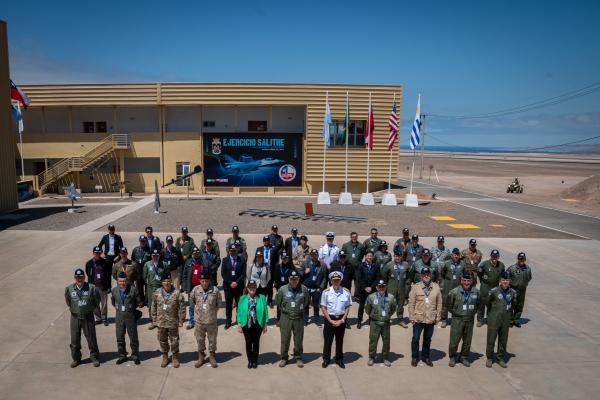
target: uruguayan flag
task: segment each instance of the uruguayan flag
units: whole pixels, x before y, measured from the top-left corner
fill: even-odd
[[[420,142],[420,130],[421,126],[420,113],[420,95],[419,95],[417,107],[414,121],[412,127],[412,129],[410,141],[410,147],[413,151],[417,147]]]

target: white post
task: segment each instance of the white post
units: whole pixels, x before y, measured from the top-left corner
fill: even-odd
[[[327,142],[325,139],[325,129],[327,129],[328,134],[328,138],[330,138],[330,126],[325,126],[330,124],[327,116],[330,111],[329,107],[328,98],[328,90],[326,93],[325,118],[324,116],[323,129],[324,130],[323,135],[324,145],[323,154],[324,158],[323,163],[322,191],[318,193],[317,204],[331,204],[330,196],[328,192],[325,191],[326,167],[326,156]]]
[[[346,96],[346,115],[345,126],[346,124],[345,133],[346,137],[345,144],[345,192],[348,192],[348,147],[349,125],[349,118],[350,118],[348,114],[349,106],[349,96],[347,91]]]
[[[361,194],[360,204],[365,205],[374,205],[374,200],[373,196],[369,191],[369,186],[370,164],[370,144],[373,139],[373,132],[370,128],[370,117],[372,112],[371,91],[369,94],[369,111],[367,119],[367,124],[366,128],[369,133],[367,145],[368,153],[367,165],[366,188],[366,192]]]
[[[388,183],[388,193],[391,193],[391,180],[392,162],[392,157],[393,151],[390,150],[389,163]]]
[[[16,102],[17,109],[21,118],[18,122],[18,127],[20,142],[20,148],[21,170],[21,180],[24,180],[24,166],[23,145],[22,137],[23,127],[23,117],[21,111],[20,103]]]
[[[325,192],[325,183],[326,159],[326,151],[327,145],[324,139],[324,152],[323,150],[324,158],[323,169],[322,188],[322,192]]]

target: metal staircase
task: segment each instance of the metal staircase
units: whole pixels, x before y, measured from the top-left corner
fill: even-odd
[[[117,149],[129,149],[129,139],[127,134],[111,134],[106,137],[93,148],[82,156],[70,157],[61,160],[36,176],[39,193],[41,194],[52,185],[58,184],[70,174],[73,172],[81,172],[95,164],[110,155]]]

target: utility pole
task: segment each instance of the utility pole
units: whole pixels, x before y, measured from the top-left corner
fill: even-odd
[[[421,164],[420,168],[419,179],[423,179],[424,161],[424,154],[425,132],[425,122],[426,114],[422,114],[420,115],[421,123],[420,132],[421,140],[420,145],[421,143]]]

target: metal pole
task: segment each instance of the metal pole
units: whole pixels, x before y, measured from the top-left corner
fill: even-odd
[[[369,131],[369,135],[367,144],[368,150],[367,174],[366,185],[366,193],[369,193],[369,185],[370,165],[370,150],[372,139],[373,132],[371,131],[370,124],[370,118],[372,110],[371,107],[372,107],[371,100],[371,93],[369,93],[369,114],[367,120],[367,125],[366,129]]]
[[[325,192],[325,187],[326,159],[326,154],[327,142],[324,137],[324,153],[323,151],[324,156],[323,169],[322,188],[322,192]],[[328,98],[328,92],[326,92],[326,111],[325,111],[327,114]]]
[[[424,152],[425,132],[425,122],[426,114],[421,114],[421,118],[422,122],[421,127],[421,163],[420,170],[419,179],[423,179],[424,159]]]
[[[344,192],[348,192],[348,147],[349,125],[349,95],[347,91],[346,102],[346,108],[345,133],[346,137],[345,144],[345,188]]]
[[[414,173],[415,155],[415,150],[413,148],[413,158],[411,172],[410,192],[411,196],[412,194],[413,185]]]
[[[21,175],[21,180],[24,180],[24,166],[23,145],[22,136],[23,126],[22,119],[23,117],[21,111],[20,103],[18,102],[17,101],[16,106],[20,115],[21,115],[21,119],[18,123],[18,127],[20,143],[20,147]]]
[[[394,153],[390,150],[389,162],[389,166],[388,183],[388,193],[391,193],[391,180],[392,162],[392,153]]]

